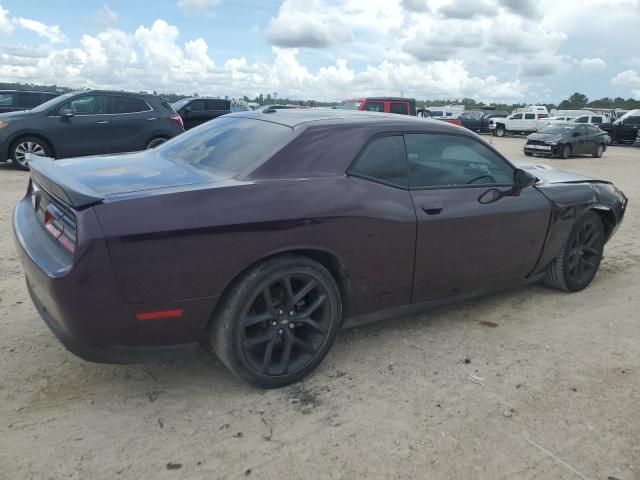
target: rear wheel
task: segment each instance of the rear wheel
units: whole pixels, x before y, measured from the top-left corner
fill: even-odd
[[[220,360],[237,376],[260,388],[276,388],[295,382],[309,373],[319,365],[331,346],[338,330],[342,312],[340,296],[335,280],[323,266],[307,257],[297,256],[284,256],[267,261],[253,268],[238,281],[226,300],[212,329],[211,344]]]
[[[590,284],[597,272],[602,258],[605,240],[605,232],[601,219],[596,213],[590,212],[577,221],[563,246],[559,255],[554,261],[546,275],[544,282],[548,285],[567,292],[573,292],[581,290]]]
[[[152,149],[166,142],[167,140],[166,138],[162,137],[156,137],[149,141],[146,147],[146,149]]]
[[[12,144],[10,151],[10,156],[15,167],[22,170],[29,170],[28,161],[25,156],[28,154],[32,154],[40,156],[51,156],[51,149],[47,143],[39,138],[35,137],[21,137]]]
[[[604,152],[604,147],[602,144],[598,144],[594,150],[593,155],[593,157],[597,158],[601,158]]]
[[[567,159],[570,157],[571,153],[571,149],[570,145],[566,144],[568,145],[564,145],[561,150],[560,157],[563,159]]]

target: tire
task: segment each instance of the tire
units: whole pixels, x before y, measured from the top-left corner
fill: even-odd
[[[29,170],[28,163],[24,156],[28,153],[32,153],[37,155],[50,157],[52,154],[52,150],[47,142],[37,137],[33,137],[25,136],[18,139],[12,143],[10,150],[10,157],[15,168],[22,170]]]
[[[169,139],[162,137],[155,137],[148,142],[145,149],[152,149],[166,142]]]
[[[561,150],[560,157],[563,159],[567,159],[570,157],[571,153],[571,146],[568,144],[567,144],[563,146]]]
[[[498,125],[494,131],[496,137],[503,137],[505,136],[507,132],[506,128],[500,125]]]
[[[342,314],[342,304],[338,287],[330,272],[320,264],[304,256],[282,256],[261,263],[249,270],[234,285],[218,311],[211,332],[210,343],[218,358],[238,377],[259,388],[277,388],[296,382],[314,370],[321,362],[331,347],[340,325]],[[291,294],[287,295],[287,283]]]
[[[603,156],[604,150],[604,145],[600,144],[598,144],[593,153],[593,157],[596,158],[600,158]]]
[[[588,212],[576,222],[564,243],[559,254],[550,267],[543,281],[547,285],[566,292],[577,292],[587,287],[595,277],[601,261],[605,242],[605,232],[603,224],[599,216],[593,212]]]

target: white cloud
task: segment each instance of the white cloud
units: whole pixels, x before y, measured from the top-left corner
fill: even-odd
[[[209,11],[214,9],[218,5],[223,1],[221,0],[179,0],[177,4],[179,8],[185,12],[194,13],[200,13]]]
[[[98,12],[96,16],[96,22],[100,28],[108,28],[112,27],[117,23],[119,19],[119,15],[114,11],[105,3]]]
[[[401,5],[405,10],[413,12],[426,12],[430,11],[429,4],[428,0],[401,0]]]
[[[10,11],[3,9],[2,5],[0,5],[0,37],[6,35],[10,35],[14,28],[10,19],[8,15]]]
[[[627,70],[617,74],[611,81],[612,84],[626,89],[630,89],[632,94],[633,98],[640,98],[640,73],[634,70]]]
[[[470,5],[468,0],[454,0],[449,3],[442,6],[438,11],[442,16],[449,18],[467,19],[484,16],[496,16],[498,12],[494,5],[485,0],[477,0],[473,2],[473,5]]]
[[[273,45],[286,48],[306,47],[319,48],[349,42],[352,38],[352,32],[341,20],[339,16],[333,14],[329,8],[318,0],[285,0],[279,9],[278,15],[270,20],[264,36],[266,41]]]
[[[606,68],[606,62],[600,58],[585,58],[579,62],[582,69],[588,72],[592,72],[601,71]]]
[[[52,43],[64,43],[68,42],[68,38],[63,34],[58,25],[48,25],[35,20],[23,18],[18,18],[13,21],[18,25],[24,28],[32,31],[43,37],[47,38]]]

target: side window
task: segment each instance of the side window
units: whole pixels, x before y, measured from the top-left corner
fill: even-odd
[[[229,100],[219,99],[208,99],[207,101],[206,99],[207,106],[207,110],[229,110],[231,109],[231,105]]]
[[[386,136],[377,138],[368,143],[364,149],[357,158],[354,164],[350,170],[350,173],[356,175],[379,181],[385,183],[407,188],[407,169],[403,138],[397,135],[395,136]]]
[[[524,118],[528,120],[532,120],[536,118],[535,114],[533,113],[526,113]]]
[[[18,105],[25,108],[29,109],[39,105],[41,102],[41,96],[39,93],[21,92],[18,95]]]
[[[203,100],[195,100],[190,102],[187,106],[188,107],[193,111],[204,111],[206,108],[205,101]]]
[[[593,116],[592,119],[591,123],[596,124],[602,124],[603,122],[603,120],[601,116]]]
[[[13,106],[14,96],[14,94],[10,93],[0,93],[0,107],[9,107]]]
[[[579,116],[581,117],[577,117],[574,121],[576,123],[588,123],[588,116]]]
[[[584,136],[589,134],[590,132],[588,126],[589,125],[579,125],[577,128],[577,132],[581,134],[580,135]]]
[[[72,110],[75,115],[89,115],[106,114],[108,113],[107,102],[107,96],[103,95],[87,95],[83,96],[77,97],[61,106],[58,110],[59,115],[63,110],[68,109]]]
[[[635,125],[640,125],[640,116],[631,116],[627,118],[626,118],[624,122],[624,124]]]
[[[513,184],[513,170],[502,158],[481,142],[470,137],[451,135],[419,134],[405,134],[405,140],[409,173],[409,186],[416,189],[434,187],[445,187],[463,185]]]
[[[367,102],[365,106],[365,110],[368,111],[380,112],[384,112],[384,103],[382,102]]]
[[[140,99],[130,97],[118,96],[113,96],[112,99],[112,110],[111,108],[113,114],[121,114],[143,112],[152,110],[151,109],[148,104],[144,101]]]
[[[513,114],[512,119],[517,120],[521,120],[523,117],[524,116],[520,113],[514,115]]]
[[[390,113],[401,114],[408,114],[408,105],[407,103],[399,102],[391,102],[390,105]]]

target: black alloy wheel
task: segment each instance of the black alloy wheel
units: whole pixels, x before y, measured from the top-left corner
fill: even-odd
[[[252,268],[238,281],[223,303],[212,330],[211,344],[217,355],[228,368],[241,378],[261,388],[273,388],[283,386],[299,380],[318,366],[330,348],[340,325],[342,308],[339,289],[331,273],[322,265],[309,258],[300,256],[283,256],[266,261]]]
[[[604,228],[600,217],[595,213],[589,212],[576,223],[571,233],[563,246],[559,256],[552,265],[545,278],[545,283],[556,288],[566,291],[573,292],[581,290],[590,284],[597,272],[603,256],[604,245],[606,240]]]
[[[326,288],[313,277],[305,274],[288,274],[267,282],[263,289],[255,295],[242,319],[241,342],[244,356],[251,367],[265,375],[283,375],[299,371],[311,361],[318,352],[327,338],[331,323],[331,311],[327,306],[329,295]]]
[[[570,145],[567,144],[562,147],[560,156],[561,156],[562,159],[567,159],[570,157],[571,153],[571,149]]]

